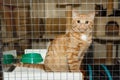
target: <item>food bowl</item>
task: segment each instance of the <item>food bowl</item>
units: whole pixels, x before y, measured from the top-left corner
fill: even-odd
[[[42,54],[34,53],[29,53],[25,54],[22,56],[21,61],[22,63],[35,64],[41,63],[43,60],[42,56],[40,55]]]
[[[13,55],[9,54],[4,54],[3,57],[3,64],[11,64],[15,62],[15,59]]]

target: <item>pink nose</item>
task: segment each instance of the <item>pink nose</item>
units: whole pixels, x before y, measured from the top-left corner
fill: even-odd
[[[87,29],[85,25],[83,24],[81,24],[80,27],[81,29],[86,30]]]

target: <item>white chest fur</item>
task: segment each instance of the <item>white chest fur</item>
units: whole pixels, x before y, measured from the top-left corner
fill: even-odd
[[[81,38],[82,40],[87,41],[88,37],[87,35],[83,34],[82,33]]]

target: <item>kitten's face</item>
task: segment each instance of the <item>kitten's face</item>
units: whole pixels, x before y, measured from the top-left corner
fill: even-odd
[[[92,32],[92,28],[93,26],[95,13],[90,13],[86,15],[82,15],[77,13],[78,12],[73,12],[72,17],[72,29],[74,32],[78,32],[82,33],[87,32]]]

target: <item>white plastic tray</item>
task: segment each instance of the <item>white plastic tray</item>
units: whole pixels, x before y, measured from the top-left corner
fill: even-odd
[[[83,77],[81,72],[44,72],[43,70],[30,68],[17,67],[13,72],[4,72],[4,80],[83,80]]]

